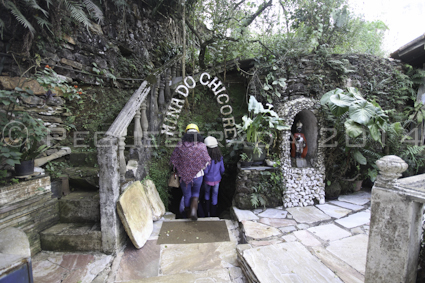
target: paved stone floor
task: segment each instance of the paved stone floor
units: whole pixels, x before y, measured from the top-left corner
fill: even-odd
[[[337,200],[314,206],[283,209],[282,207],[250,211],[231,208],[235,220],[225,220],[231,241],[210,243],[174,244],[156,244],[161,227],[162,221],[155,222],[153,232],[145,246],[138,251],[130,242],[125,249],[112,256],[99,253],[74,253],[42,252],[33,257],[34,283],[79,282],[83,283],[146,282],[263,282],[364,282],[364,278],[370,215],[370,193],[361,191],[353,194],[342,196]],[[198,221],[218,221],[217,217]]]

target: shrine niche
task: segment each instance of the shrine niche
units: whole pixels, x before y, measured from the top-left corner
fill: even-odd
[[[320,140],[319,131],[321,122],[317,115],[321,103],[313,99],[303,98],[299,98],[294,100],[288,101],[279,106],[278,112],[280,117],[285,118],[286,124],[291,125],[291,130],[282,131],[282,142],[280,146],[282,169],[287,189],[284,194],[283,201],[284,207],[291,207],[306,206],[325,203],[325,185],[324,180],[325,176],[324,157],[323,149],[319,147]]]

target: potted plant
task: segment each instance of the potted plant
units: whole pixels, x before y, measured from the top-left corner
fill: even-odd
[[[253,163],[251,158],[245,153],[241,153],[240,155],[241,159],[240,164],[241,162],[241,167],[248,167],[252,165],[252,163]]]
[[[263,162],[270,148],[274,146],[278,131],[283,130],[288,130],[291,128],[284,124],[284,120],[272,109],[273,105],[268,103],[265,109],[262,104],[256,100],[254,96],[250,96],[248,106],[248,115],[244,115],[242,118],[242,123],[236,125],[239,134],[244,135],[246,140],[243,151],[253,160],[254,164],[261,163]]]
[[[0,113],[0,126],[2,130],[2,138],[0,142],[2,147],[0,154],[0,176],[7,176],[6,168],[9,166],[15,167],[15,176],[31,175],[34,171],[34,159],[41,153],[47,149],[47,145],[42,145],[43,141],[48,133],[48,129],[44,126],[43,122],[30,116],[27,111],[16,110],[21,100],[27,96],[32,94],[32,91],[18,88],[12,91],[4,90],[0,90],[0,106],[2,106]]]

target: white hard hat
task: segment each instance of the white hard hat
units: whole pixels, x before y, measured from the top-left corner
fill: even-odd
[[[204,142],[206,146],[210,148],[214,148],[218,146],[218,142],[217,142],[216,138],[212,137],[213,136],[209,136],[205,138]]]

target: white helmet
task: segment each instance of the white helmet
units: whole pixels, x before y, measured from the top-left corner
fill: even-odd
[[[209,136],[205,138],[204,142],[206,146],[210,148],[214,148],[218,146],[218,142],[217,142],[216,138],[212,137],[213,136]]]

